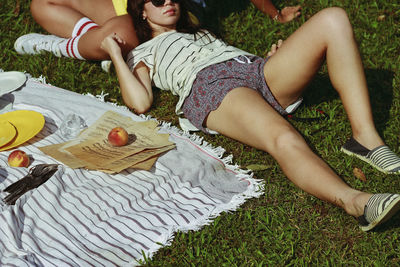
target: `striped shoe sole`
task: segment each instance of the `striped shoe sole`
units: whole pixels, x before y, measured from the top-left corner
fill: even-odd
[[[370,151],[370,152],[367,156],[370,160],[373,165],[377,168],[388,173],[399,173],[400,165],[400,158],[386,146],[380,146]]]
[[[360,155],[349,150],[343,147],[342,146],[341,151],[348,155],[356,157],[368,163],[380,171],[387,174],[400,174],[400,158],[386,146],[380,146],[372,150],[365,156]]]
[[[368,231],[385,222],[389,219],[396,213],[400,210],[400,195],[396,194],[374,194],[369,200],[366,206],[365,211],[364,217],[368,217],[371,222],[366,225],[360,225],[361,231]]]

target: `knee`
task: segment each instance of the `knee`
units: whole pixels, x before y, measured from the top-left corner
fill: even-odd
[[[104,37],[105,37],[112,33],[116,33],[127,42],[125,45],[121,47],[124,53],[127,53],[138,45],[138,41],[133,25],[133,23],[129,15],[124,15],[122,16],[115,17],[107,21],[101,28]]]
[[[137,41],[135,31],[133,25],[133,23],[129,15],[124,15],[122,16],[118,16],[111,19],[106,22],[102,27],[105,34],[107,35],[111,33],[115,32],[120,36],[128,43],[135,43],[135,47],[137,45]]]
[[[326,32],[330,34],[334,34],[336,32],[342,33],[351,32],[352,34],[352,27],[347,14],[345,10],[341,8],[337,7],[330,7],[332,8],[327,8],[319,12],[321,22],[321,25],[324,25]]]
[[[296,129],[292,127],[285,127],[285,129],[281,129],[280,133],[274,138],[273,137],[272,147],[269,152],[274,155],[274,152],[281,154],[282,153],[286,153],[286,152],[290,153],[300,144],[305,141]]]

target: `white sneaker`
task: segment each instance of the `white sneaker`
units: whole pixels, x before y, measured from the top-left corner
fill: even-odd
[[[109,73],[111,68],[112,62],[111,60],[104,60],[102,61],[101,62],[101,66],[103,70],[107,73]]]
[[[46,35],[34,33],[30,33],[19,37],[14,44],[14,48],[18,54],[30,54],[28,55],[40,54],[46,51],[52,53],[58,57],[61,57],[62,54],[58,45],[66,39],[53,35]]]

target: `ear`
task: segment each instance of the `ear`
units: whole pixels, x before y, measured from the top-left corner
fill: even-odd
[[[143,11],[142,15],[142,19],[145,20],[147,19],[147,15],[146,11]]]

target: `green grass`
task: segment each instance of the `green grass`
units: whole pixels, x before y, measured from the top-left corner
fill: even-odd
[[[396,215],[394,219],[373,232],[363,233],[358,229],[356,221],[340,209],[319,200],[303,192],[289,182],[270,155],[220,136],[209,136],[201,134],[209,143],[226,148],[228,154],[233,154],[235,162],[244,168],[252,164],[265,165],[264,170],[254,171],[255,178],[265,179],[265,196],[247,201],[237,212],[223,214],[199,232],[177,233],[171,245],[158,251],[151,260],[146,260],[145,265],[152,266],[250,266],[291,265],[400,266],[400,216]],[[343,0],[295,1],[276,2],[278,6],[300,3],[303,7],[302,17],[290,24],[277,24],[266,18],[251,5],[239,0],[216,0],[221,12],[214,11],[214,17],[219,14],[220,20],[213,19],[214,25],[218,25],[222,36],[229,43],[261,56],[269,49],[270,44],[280,38],[284,39],[313,14],[325,7],[334,5],[343,7],[349,14],[360,49],[366,71],[377,128],[390,147],[400,154],[400,6],[398,1]],[[6,71],[25,71],[36,77],[43,75],[50,84],[81,93],[89,92],[93,94],[108,93],[106,100],[122,104],[115,72],[109,74],[102,72],[99,63],[57,58],[49,54],[38,56],[19,56],[13,49],[13,43],[18,36],[31,32],[44,32],[31,18],[28,4],[22,1],[4,0],[0,6],[0,67]],[[400,192],[400,180],[398,176],[381,174],[359,160],[341,154],[339,148],[352,133],[341,102],[331,86],[324,66],[305,95],[305,102],[296,115],[301,116],[315,115],[315,108],[323,109],[329,116],[326,120],[311,123],[293,122],[294,126],[302,133],[312,148],[351,186],[370,192]],[[167,93],[157,91],[154,106],[149,114],[161,120],[169,121],[177,126],[177,119],[173,112],[176,99]],[[361,182],[352,175],[353,167],[360,168],[368,178],[367,182]],[[227,11],[226,6],[233,8]]]

